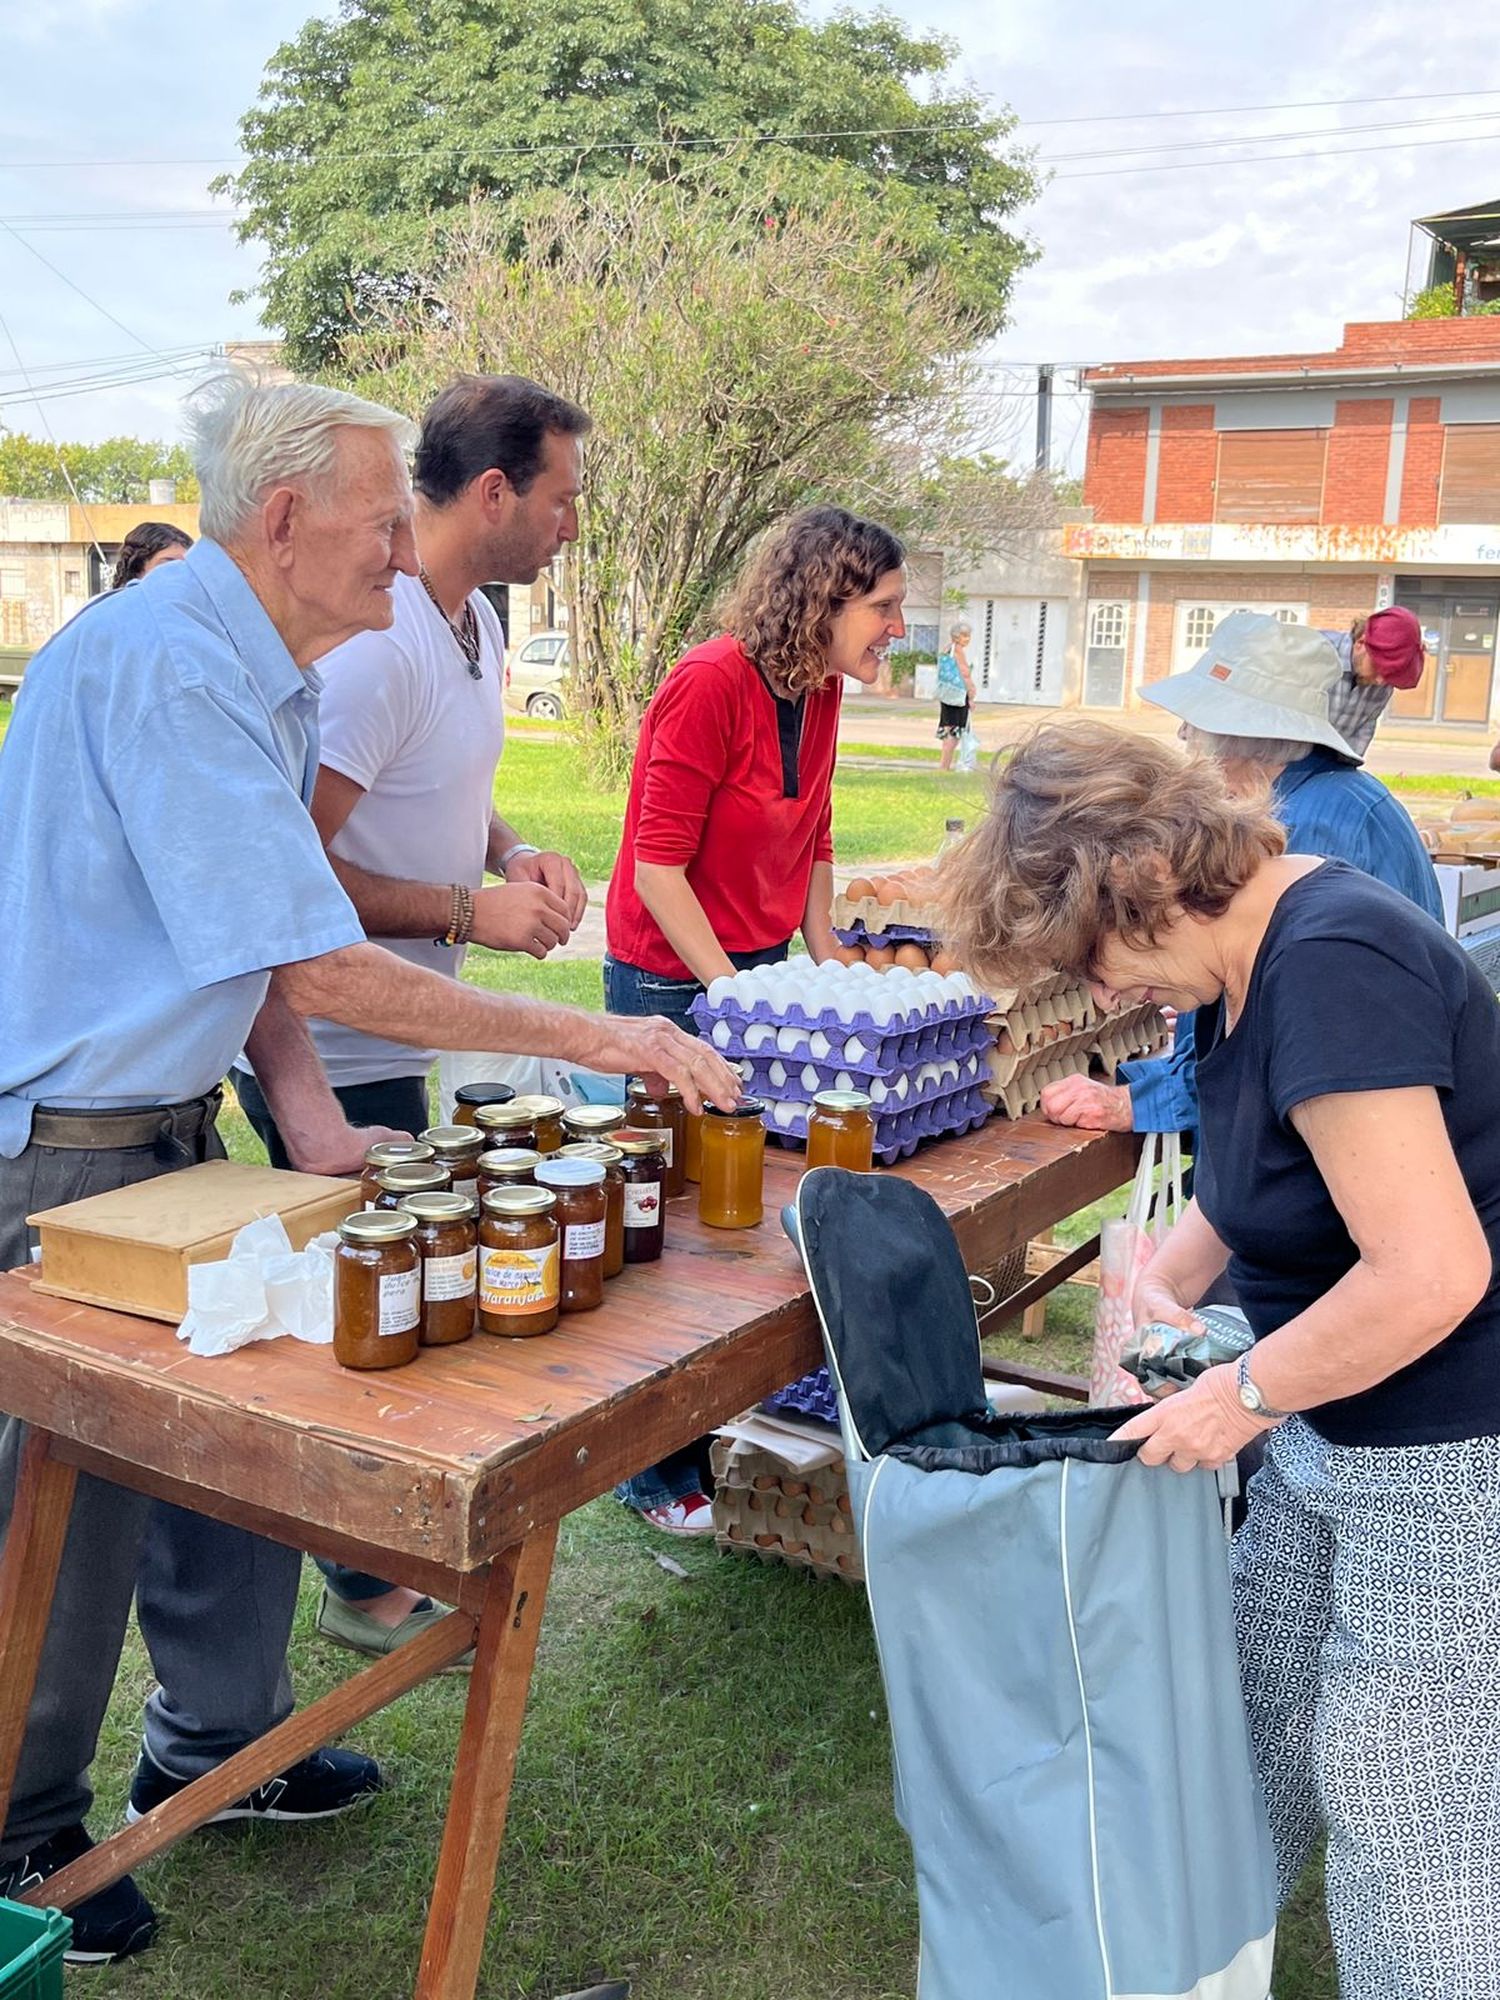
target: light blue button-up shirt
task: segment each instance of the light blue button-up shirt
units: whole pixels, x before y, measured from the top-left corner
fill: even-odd
[[[1441,897],[1433,866],[1410,817],[1383,784],[1325,748],[1315,745],[1305,758],[1284,767],[1272,785],[1272,809],[1287,832],[1287,852],[1347,861],[1402,893],[1441,924]],[[1196,1128],[1198,1118],[1193,1014],[1180,1015],[1173,1050],[1166,1056],[1121,1065],[1120,1077],[1130,1088],[1133,1128],[1138,1131],[1181,1131]]]
[[[35,1104],[110,1109],[184,1100],[214,1088],[246,1041],[273,968],[362,941],[360,920],[331,870],[306,807],[318,769],[317,677],[299,670],[242,573],[218,545],[203,540],[185,558],[86,608],[32,660],[0,760],[0,1156],[15,1157],[27,1144]]]

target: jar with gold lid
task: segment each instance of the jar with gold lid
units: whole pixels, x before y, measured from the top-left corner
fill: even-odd
[[[864,1092],[834,1090],[815,1094],[808,1119],[807,1166],[832,1165],[858,1172],[872,1171],[875,1127],[872,1099]]]
[[[604,1165],[598,1161],[563,1157],[560,1152],[537,1167],[537,1184],[554,1192],[560,1240],[560,1310],[564,1313],[594,1310],[603,1304],[607,1206]]]
[[[453,1124],[463,1126],[475,1126],[475,1112],[481,1105],[507,1103],[515,1097],[515,1091],[510,1085],[499,1082],[477,1082],[458,1087],[454,1093]]]
[[[380,1191],[376,1177],[388,1167],[397,1164],[430,1163],[435,1157],[434,1149],[422,1142],[377,1142],[369,1147],[366,1153],[361,1178],[362,1202],[367,1209],[375,1207]]]
[[[608,1280],[618,1275],[624,1266],[624,1176],[622,1170],[623,1154],[614,1144],[602,1142],[572,1142],[561,1148],[558,1158],[574,1157],[596,1161],[605,1169],[606,1222],[603,1276]]]
[[[672,1199],[684,1192],[686,1183],[686,1108],[680,1092],[675,1085],[668,1085],[660,1092],[640,1078],[627,1087],[628,1130],[659,1129],[667,1135],[665,1154],[667,1196]]]
[[[562,1122],[566,1143],[581,1143],[605,1140],[629,1122],[627,1111],[620,1105],[586,1103],[568,1107],[563,1113]]]
[[[389,1210],[401,1206],[406,1195],[424,1192],[449,1191],[451,1185],[447,1168],[435,1159],[427,1162],[396,1163],[376,1175],[377,1194],[374,1206],[378,1210]]]
[[[544,1155],[556,1152],[564,1141],[563,1119],[565,1107],[562,1101],[552,1096],[538,1094],[518,1097],[513,1102],[512,1109],[524,1108],[530,1116],[536,1149]]]
[[[421,1263],[421,1346],[453,1345],[470,1337],[474,1331],[477,1277],[476,1204],[464,1193],[436,1191],[410,1193],[401,1205],[417,1221],[416,1243]]]
[[[516,1337],[539,1335],[555,1328],[559,1314],[560,1282],[559,1234],[556,1218],[556,1198],[550,1190],[533,1186],[497,1187],[484,1196],[478,1234],[479,1257],[478,1289],[480,1326],[489,1334]]]
[[[474,1126],[447,1125],[431,1127],[421,1133],[419,1141],[432,1146],[437,1162],[448,1169],[454,1191],[467,1195],[477,1206],[478,1194],[477,1161],[486,1148],[483,1134]]]
[[[478,1163],[478,1175],[480,1199],[495,1186],[534,1184],[534,1172],[542,1157],[533,1147],[502,1147],[481,1153]]]
[[[421,1313],[420,1261],[416,1241],[417,1222],[403,1210],[356,1210],[340,1222],[334,1261],[334,1356],[340,1366],[371,1371],[403,1365],[414,1359],[418,1350]]]
[[[610,1143],[622,1154],[621,1169],[624,1181],[623,1229],[625,1262],[629,1264],[659,1260],[664,1248],[666,1201],[666,1168],[661,1131],[621,1132],[614,1135]]]
[[[763,1121],[764,1105],[760,1100],[745,1097],[730,1111],[710,1106],[704,1121],[702,1144],[702,1170],[699,1191],[699,1217],[706,1226],[729,1229],[751,1228],[762,1222],[766,1129]]]
[[[475,1109],[475,1124],[483,1136],[486,1149],[511,1148],[516,1147],[535,1150],[535,1119],[530,1107],[533,1100],[517,1098],[508,1102],[482,1105]]]

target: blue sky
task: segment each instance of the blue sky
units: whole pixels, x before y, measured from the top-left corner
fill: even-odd
[[[1344,319],[1393,317],[1400,309],[1411,216],[1500,196],[1500,64],[1481,9],[1273,0],[1235,9],[1201,0],[1075,0],[1066,11],[1006,0],[905,0],[896,11],[959,42],[958,72],[1020,116],[1021,138],[1054,162],[1054,181],[1023,223],[1045,252],[1017,293],[1013,324],[997,342],[996,437],[1020,448],[1030,420],[1026,364],[1332,346]],[[237,118],[253,99],[266,58],[315,10],[306,0],[200,0],[176,10],[142,0],[0,0],[0,314],[38,387],[147,354],[260,335],[254,305],[230,306],[230,291],[256,282],[255,249],[237,246],[206,183],[235,155]],[[47,400],[45,416],[58,436],[175,435],[182,377]],[[20,400],[16,357],[0,330],[0,424],[40,433],[38,410]],[[1059,405],[1059,448],[1076,454],[1082,403],[1065,396]],[[1171,153],[1124,153],[1167,141],[1195,147]]]

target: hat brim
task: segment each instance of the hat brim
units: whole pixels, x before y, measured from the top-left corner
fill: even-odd
[[[1206,733],[1316,744],[1359,762],[1359,755],[1326,718],[1316,719],[1300,709],[1247,696],[1191,671],[1140,689],[1144,698]]]

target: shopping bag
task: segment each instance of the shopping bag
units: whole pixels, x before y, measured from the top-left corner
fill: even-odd
[[[1146,1135],[1126,1216],[1104,1222],[1101,1229],[1100,1272],[1090,1376],[1090,1403],[1101,1408],[1149,1400],[1140,1383],[1121,1366],[1122,1356],[1137,1334],[1132,1303],[1137,1282],[1157,1245],[1185,1207],[1180,1139],[1176,1133]]]
[[[976,769],[980,747],[977,732],[970,726],[966,726],[960,734],[955,762],[956,768],[960,773],[971,773]]]

